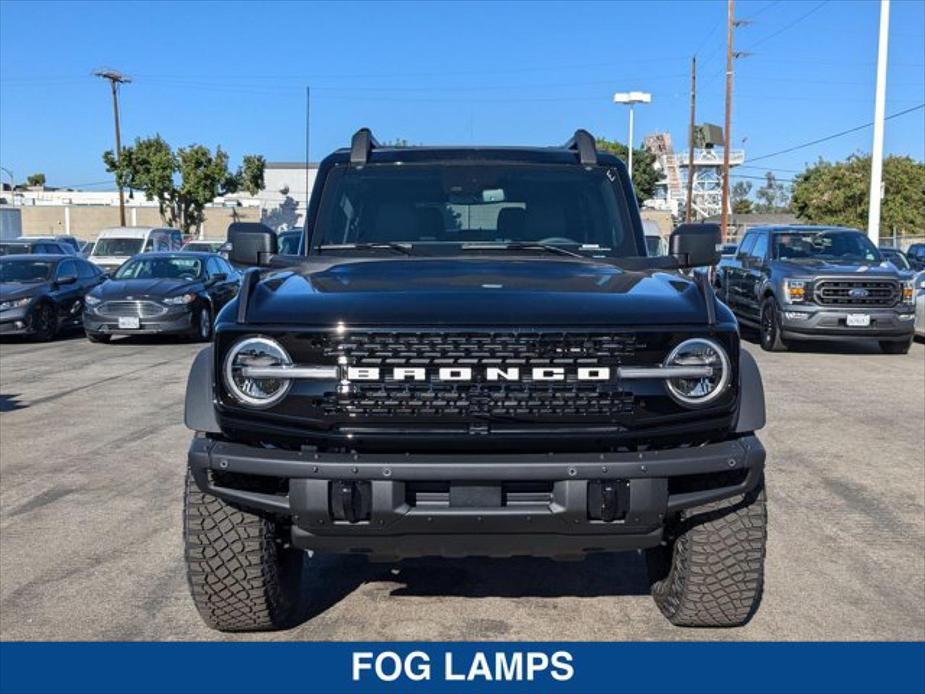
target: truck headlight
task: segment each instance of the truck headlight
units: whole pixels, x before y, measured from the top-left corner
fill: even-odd
[[[667,379],[666,384],[672,397],[683,405],[690,406],[701,406],[710,403],[722,394],[728,385],[731,377],[730,361],[724,349],[715,341],[704,338],[693,338],[685,341],[675,347],[664,362],[665,367],[709,367],[711,371],[710,375]]]
[[[291,385],[291,380],[278,378],[254,377],[246,374],[245,370],[251,367],[283,367],[292,365],[292,360],[282,346],[272,339],[261,337],[251,337],[242,340],[233,346],[225,358],[224,367],[224,380],[232,396],[243,404],[257,408],[268,408],[280,401],[287,393]]]
[[[785,300],[789,303],[803,303],[806,299],[806,282],[802,280],[785,279],[783,284]]]
[[[910,280],[902,283],[902,302],[906,304],[914,304],[914,282]]]

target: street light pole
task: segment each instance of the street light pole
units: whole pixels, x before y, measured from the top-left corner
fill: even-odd
[[[875,108],[869,200],[868,235],[874,245],[879,245],[882,189],[882,170],[887,68],[890,0],[881,0],[880,7],[879,41],[875,98]]]
[[[613,99],[614,103],[625,104],[629,106],[629,141],[627,145],[627,168],[630,179],[632,182],[634,131],[634,105],[637,103],[651,103],[651,94],[645,92],[633,91],[624,93],[615,93]]]
[[[121,164],[121,144],[120,123],[118,99],[118,85],[131,82],[129,77],[113,70],[99,70],[93,74],[109,81],[111,85],[115,128],[115,136],[116,154],[117,162]],[[120,226],[126,226],[124,190],[119,183],[119,196]]]

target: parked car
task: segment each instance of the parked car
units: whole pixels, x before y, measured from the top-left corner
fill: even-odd
[[[734,259],[721,267],[717,279],[720,296],[743,324],[759,328],[761,348],[770,351],[787,350],[789,340],[837,340],[870,338],[878,340],[883,352],[901,355],[909,350],[913,331],[913,298],[912,279],[885,260],[879,251],[862,232],[848,228],[794,225],[788,226],[754,227],[745,234]]]
[[[81,254],[83,258],[88,258],[91,254],[95,245],[95,241],[90,241],[88,242],[84,242],[81,250]]]
[[[280,232],[277,234],[278,242],[278,250],[280,254],[289,255],[296,255],[299,251],[299,246],[302,236],[302,230],[297,229]]]
[[[915,271],[906,254],[899,249],[888,247],[880,247],[879,249],[881,254],[885,260],[891,263],[901,272],[913,274]]]
[[[186,243],[181,250],[185,252],[219,253],[219,252],[224,242],[216,242],[208,241],[194,240]]]
[[[0,258],[0,335],[25,335],[39,341],[50,341],[62,330],[71,327],[79,327],[86,294],[105,281],[105,276],[98,268],[85,260],[68,254],[48,255],[8,255]]]
[[[916,337],[925,340],[925,270],[917,274],[915,281],[916,290],[915,309],[914,330]]]
[[[910,245],[906,251],[906,255],[915,270],[925,270],[925,243],[915,243]]]
[[[141,227],[118,227],[101,230],[88,259],[108,273],[113,272],[127,260],[137,254],[145,252],[164,252],[179,251],[182,246],[182,235],[179,230],[167,228]]]
[[[203,340],[211,338],[213,318],[224,305],[235,296],[240,285],[240,275],[226,260],[215,254],[189,252],[145,253],[133,257],[116,271],[110,280],[87,296],[83,320],[85,332],[90,342],[108,342],[113,335],[164,334],[183,334]]]
[[[69,245],[60,242],[38,239],[26,238],[0,242],[0,256],[5,255],[22,255],[39,254],[72,255],[73,253]]]
[[[18,241],[40,241],[53,242],[63,244],[66,250],[75,255],[80,255],[80,240],[73,236],[67,235],[38,235],[36,236],[21,236],[16,239]]]
[[[756,612],[762,591],[766,535],[763,447],[754,433],[764,425],[764,395],[756,362],[739,344],[738,324],[699,273],[691,277],[681,271],[717,263],[718,225],[682,225],[671,234],[672,257],[646,257],[645,238],[627,169],[615,154],[596,151],[594,137],[581,130],[563,147],[380,147],[365,128],[319,165],[301,256],[279,255],[278,235],[260,223],[231,225],[232,259],[251,266],[237,298],[218,314],[214,344],[196,356],[188,382],[185,422],[193,431],[185,493],[185,555],[193,600],[208,626],[231,631],[284,628],[298,612],[301,590],[328,591],[328,587],[303,579],[304,550],[367,555],[375,559],[436,555],[585,557],[594,551],[645,550],[655,604],[677,626],[741,626]]]

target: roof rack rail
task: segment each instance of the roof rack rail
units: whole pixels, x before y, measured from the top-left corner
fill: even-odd
[[[364,166],[368,161],[371,150],[380,146],[369,128],[364,127],[358,130],[353,136],[351,140],[350,163],[355,166]]]
[[[594,138],[589,132],[583,129],[577,129],[573,137],[565,143],[564,148],[577,151],[580,163],[586,166],[595,166],[598,162]]]

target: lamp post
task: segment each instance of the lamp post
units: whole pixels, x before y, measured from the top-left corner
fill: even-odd
[[[639,91],[630,91],[632,92],[615,93],[613,97],[614,103],[629,105],[629,136],[627,162],[628,173],[632,182],[633,154],[634,132],[634,105],[638,103],[651,103],[651,94]]]

